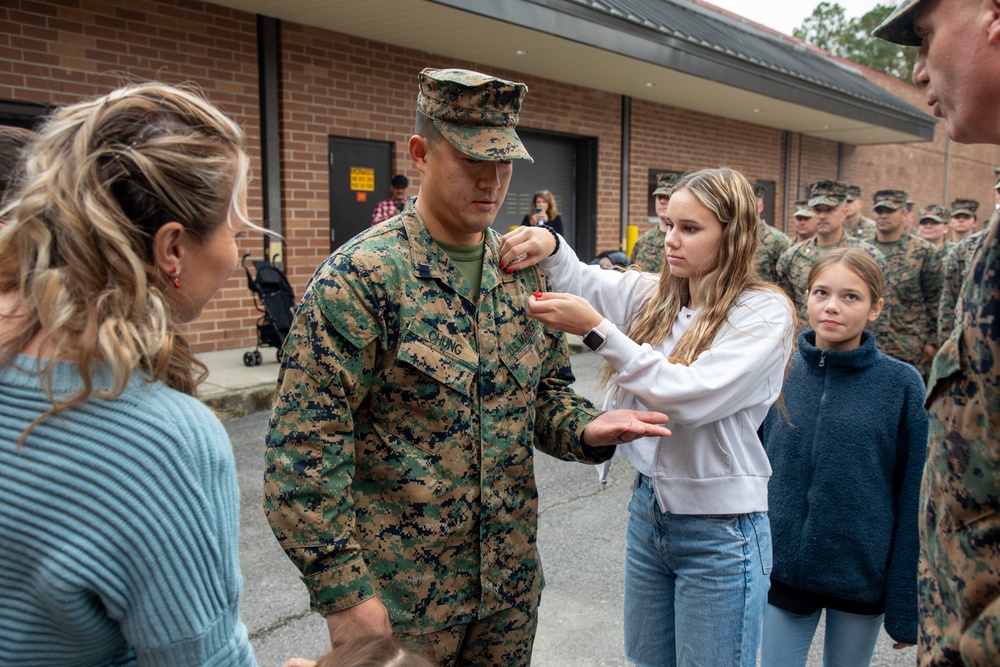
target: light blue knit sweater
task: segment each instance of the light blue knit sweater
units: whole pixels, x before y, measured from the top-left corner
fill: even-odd
[[[238,613],[242,583],[238,560],[239,501],[234,459],[228,437],[218,419],[198,400],[135,376],[123,395],[111,400],[91,399],[82,406],[42,422],[19,449],[15,444],[23,429],[49,406],[38,380],[34,357],[18,356],[13,367],[0,368],[0,665],[60,666],[158,665],[173,667],[207,665],[256,665],[246,631]],[[80,386],[74,365],[60,362],[54,369],[53,388],[58,395]],[[106,369],[98,369],[97,386],[110,386]]]

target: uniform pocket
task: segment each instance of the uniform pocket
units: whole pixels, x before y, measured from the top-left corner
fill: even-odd
[[[430,453],[434,453],[452,438],[455,445],[464,439],[453,437],[462,431],[469,431],[472,417],[470,403],[478,370],[474,354],[464,340],[447,336],[417,320],[402,335],[394,366],[372,396],[371,412],[375,421],[385,430]]]
[[[533,402],[540,378],[540,369],[542,357],[541,349],[543,334],[541,325],[536,321],[530,320],[528,326],[521,330],[517,337],[501,350],[500,355],[501,360],[522,391],[530,397],[529,403]]]

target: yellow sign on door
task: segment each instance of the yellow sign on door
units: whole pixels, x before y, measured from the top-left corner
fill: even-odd
[[[374,184],[375,178],[374,169],[355,167],[350,167],[351,191],[361,191],[374,192]]]

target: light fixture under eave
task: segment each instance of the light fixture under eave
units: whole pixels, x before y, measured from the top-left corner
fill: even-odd
[[[761,111],[761,109],[759,108],[754,108],[752,109],[753,113],[760,113]]]
[[[530,51],[526,49],[518,49],[515,51],[515,55],[524,56],[522,55],[527,55],[531,52]]]
[[[651,88],[656,86],[656,83],[654,82],[647,82],[646,81],[645,86]]]

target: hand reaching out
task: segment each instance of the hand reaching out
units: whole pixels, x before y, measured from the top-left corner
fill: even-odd
[[[583,440],[587,446],[598,447],[623,444],[645,437],[667,437],[671,435],[671,431],[662,425],[668,422],[668,415],[658,412],[646,412],[624,409],[620,409],[602,413],[586,427],[583,433]]]

